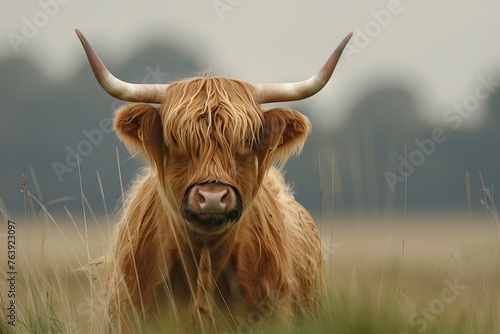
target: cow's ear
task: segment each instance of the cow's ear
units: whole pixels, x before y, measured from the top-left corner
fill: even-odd
[[[280,167],[284,165],[291,155],[298,154],[302,149],[310,129],[309,121],[305,116],[294,110],[283,107],[278,107],[266,111],[264,114],[264,121],[263,130],[261,134],[261,144],[265,150],[265,160],[271,160],[270,163],[277,162]]]
[[[152,105],[145,103],[135,103],[126,105],[117,110],[114,120],[114,128],[120,138],[125,144],[132,154],[139,152],[146,158],[152,162],[163,155],[165,147],[163,143],[163,133],[161,119],[157,109]]]

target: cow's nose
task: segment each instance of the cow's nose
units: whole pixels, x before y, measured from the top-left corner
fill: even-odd
[[[228,195],[228,190],[208,190],[198,189],[196,197],[197,204],[198,204],[200,209],[200,213],[221,213],[225,212],[225,209],[229,200]]]
[[[208,230],[212,228],[218,231],[216,227],[225,226],[229,223],[238,221],[241,216],[242,209],[241,198],[235,188],[229,185],[219,182],[206,182],[204,183],[196,184],[188,188],[182,204],[182,213],[185,219],[190,222],[196,224],[193,226],[202,226]]]

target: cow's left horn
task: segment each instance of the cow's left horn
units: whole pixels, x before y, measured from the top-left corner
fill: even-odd
[[[133,84],[122,81],[113,76],[107,69],[80,30],[74,29],[79,38],[84,48],[95,76],[97,80],[104,89],[107,92],[114,97],[124,101],[137,102],[161,103],[165,100],[168,84]]]
[[[255,97],[256,102],[261,103],[282,102],[299,100],[307,98],[319,92],[326,84],[329,80],[339,60],[344,49],[352,36],[352,31],[343,40],[335,50],[317,74],[310,78],[301,82],[291,83],[267,84],[258,84],[254,85],[255,89]]]

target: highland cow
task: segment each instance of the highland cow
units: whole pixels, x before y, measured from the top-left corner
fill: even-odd
[[[127,195],[125,207],[115,233],[113,245],[107,258],[112,270],[107,287],[112,328],[120,332],[133,331],[139,322],[162,317],[161,311],[169,308],[176,313],[176,319],[189,318],[202,332],[212,332],[220,328],[220,317],[224,315],[226,324],[240,326],[250,317],[291,322],[296,314],[309,318],[317,314],[322,284],[323,263],[320,234],[310,215],[294,198],[282,175],[282,169],[289,156],[300,153],[309,131],[309,123],[306,117],[296,111],[283,107],[262,108],[261,104],[298,100],[314,95],[326,85],[351,35],[345,38],[316,75],[302,82],[281,84],[251,84],[230,78],[202,76],[162,85],[134,84],[123,82],[110,74],[81,32],[76,30],[98,81],[107,92],[116,98],[135,103],[123,106],[114,115],[114,129],[132,154],[139,153],[150,165],[141,171]]]

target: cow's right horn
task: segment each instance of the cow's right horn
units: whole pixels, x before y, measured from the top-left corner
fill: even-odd
[[[319,92],[326,84],[329,80],[339,60],[344,49],[352,36],[350,32],[342,41],[335,50],[324,65],[317,74],[310,78],[301,82],[287,83],[259,84],[254,84],[255,92],[254,98],[259,104],[261,103],[282,102],[299,100],[307,98]]]
[[[114,97],[124,101],[137,102],[162,103],[166,97],[168,84],[133,84],[122,81],[113,76],[107,69],[81,31],[75,28],[75,31],[79,38],[85,50],[92,69],[97,80],[104,89],[107,92]]]

